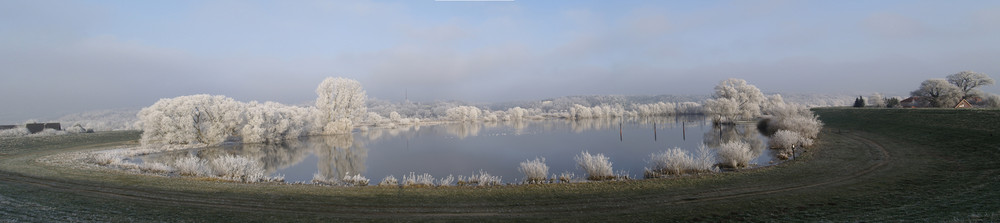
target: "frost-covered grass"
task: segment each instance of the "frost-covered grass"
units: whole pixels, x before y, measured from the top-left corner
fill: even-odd
[[[93,154],[91,155],[93,164],[104,165],[109,165],[112,163],[122,160],[123,158],[120,154],[116,153],[108,152],[101,152],[103,153],[99,153]]]
[[[144,162],[144,163],[138,166],[139,170],[148,173],[162,174],[166,174],[174,171],[174,168],[165,164],[153,162]]]
[[[519,171],[525,175],[525,182],[530,184],[535,183],[544,183],[548,174],[549,167],[545,163],[545,158],[543,157],[541,158],[536,158],[533,160],[527,160],[520,163]]]
[[[588,175],[587,179],[596,181],[616,179],[612,168],[612,164],[606,156],[600,153],[592,156],[588,151],[584,151],[575,157],[575,159],[579,167],[583,168]]]
[[[756,155],[751,149],[750,144],[740,141],[734,141],[721,144],[718,149],[718,159],[720,166],[731,168],[739,168],[748,167],[750,162]]]
[[[675,148],[656,153],[650,154],[649,167],[645,168],[645,173],[646,178],[653,178],[665,175],[679,175],[687,173],[708,172],[713,172],[718,170],[713,166],[716,163],[715,158],[709,149],[704,145],[699,146],[698,154],[689,154],[685,151],[679,148]]]

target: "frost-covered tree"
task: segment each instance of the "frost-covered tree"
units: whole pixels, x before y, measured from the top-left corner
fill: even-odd
[[[239,134],[242,138],[243,142],[250,143],[276,143],[284,141],[284,139],[292,139],[308,135],[311,128],[308,120],[315,109],[292,106],[288,106],[273,102],[258,103],[254,101],[245,105],[246,121]]]
[[[972,71],[963,71],[958,73],[949,75],[947,77],[947,81],[952,84],[959,88],[962,92],[962,98],[967,98],[972,95],[974,95],[972,91],[979,87],[984,86],[995,84],[995,81],[987,75],[985,74]]]
[[[986,106],[992,108],[1000,108],[1000,95],[994,94],[988,94],[986,97],[985,102],[986,100]]]
[[[704,110],[702,105],[696,102],[683,102],[678,104],[676,110],[677,110],[676,114],[703,114]]]
[[[193,143],[214,144],[221,143],[231,136],[237,136],[246,121],[245,106],[241,103],[224,96],[216,96],[201,94],[160,100],[149,107],[142,109],[138,114],[143,132],[142,139],[143,144],[152,143],[189,144]]]
[[[458,107],[449,108],[446,112],[448,119],[455,121],[468,122],[472,122],[477,121],[482,113],[482,110],[476,107],[470,106],[456,106]]]
[[[822,128],[823,123],[819,121],[817,116],[805,106],[797,104],[782,104],[765,111],[770,117],[767,123],[768,132],[773,133],[782,130],[787,130],[795,132],[804,137],[811,138],[816,138]]]
[[[709,99],[705,101],[704,106],[706,112],[716,115],[716,121],[729,120],[736,120],[740,112],[739,109],[739,104],[736,100],[727,98],[719,98],[717,99]]]
[[[677,114],[677,105],[674,103],[656,102],[658,103],[632,105],[636,115],[641,117],[664,116],[671,116]]]
[[[706,101],[705,107],[708,111],[725,118],[731,121],[752,119],[761,115],[761,109],[767,101],[767,99],[756,86],[748,84],[744,79],[730,78],[719,83],[715,88],[713,99]]]
[[[325,79],[318,87],[316,91],[318,97],[315,104],[321,113],[319,119],[320,123],[324,123],[324,133],[331,134],[339,134],[348,133],[353,127],[354,123],[361,123],[365,117],[366,111],[366,94],[358,81],[350,79],[337,77],[337,78],[330,77]]]
[[[930,79],[921,83],[920,87],[916,91],[911,92],[911,96],[929,97],[932,106],[937,107],[949,107],[955,105],[962,99],[963,94],[963,90],[943,79]]]
[[[507,119],[505,120],[511,120],[515,121],[522,120],[528,115],[528,110],[520,107],[513,107],[515,108],[511,108],[506,111]]]
[[[886,101],[881,93],[875,92],[877,93],[874,93],[869,97],[868,102],[871,106],[876,107],[886,107]]]

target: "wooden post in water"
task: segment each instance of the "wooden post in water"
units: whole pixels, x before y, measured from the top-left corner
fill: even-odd
[[[654,135],[654,141],[657,141],[657,135],[656,124],[655,121],[653,125]]]
[[[623,136],[622,127],[622,123],[620,123],[620,141],[623,141]]]
[[[686,127],[684,122],[682,122],[682,140],[685,141],[686,141]]]

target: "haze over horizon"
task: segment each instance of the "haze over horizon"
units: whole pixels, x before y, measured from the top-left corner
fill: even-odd
[[[674,95],[710,94],[712,87],[725,78],[742,78],[766,92],[836,94],[883,93],[890,96],[906,96],[924,81],[970,69],[1000,79],[1000,1],[655,1],[518,1],[496,2],[378,1],[14,1],[0,1],[0,124],[94,110],[149,106],[159,99],[196,94],[225,95],[243,101],[271,101],[298,105],[316,99],[315,88],[325,77],[338,76],[359,80],[370,97],[398,101],[406,95],[414,101],[453,100],[484,102],[531,100],[574,95]],[[1000,93],[997,85],[982,88],[985,92]]]

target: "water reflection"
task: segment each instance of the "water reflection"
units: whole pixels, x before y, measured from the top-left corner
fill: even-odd
[[[678,116],[605,119],[508,121],[479,123],[458,123],[390,128],[367,128],[349,135],[317,136],[287,141],[280,145],[254,144],[234,144],[215,147],[146,155],[141,160],[170,164],[181,158],[193,156],[210,161],[224,155],[238,155],[261,163],[267,176],[284,175],[286,181],[340,184],[345,176],[361,174],[376,182],[389,175],[400,177],[414,171],[418,174],[429,173],[436,177],[466,175],[482,170],[501,176],[509,183],[523,178],[517,168],[520,162],[538,157],[546,157],[546,163],[550,168],[549,174],[572,173],[581,177],[585,176],[572,158],[581,152],[602,153],[610,157],[615,169],[641,174],[650,154],[676,147],[694,152],[702,142],[713,148],[724,142],[741,141],[751,144],[754,152],[759,155],[767,152],[763,139],[753,126],[714,126],[703,116]],[[756,162],[767,162],[770,158],[762,157]]]
[[[208,161],[203,164],[211,164],[213,160],[228,155],[240,156],[255,161],[263,166],[264,174],[268,176],[273,176],[280,170],[286,169],[301,163],[313,154],[317,159],[313,180],[325,183],[335,184],[340,182],[348,173],[357,174],[365,172],[365,164],[368,154],[368,150],[363,143],[355,142],[353,135],[333,135],[329,136],[303,138],[299,140],[287,140],[281,144],[231,144],[207,148],[152,154],[140,157],[145,162],[151,162],[172,164],[185,157],[193,156]]]
[[[704,144],[711,148],[719,148],[721,144],[732,142],[744,142],[750,145],[750,146],[755,158],[764,153],[766,149],[765,139],[758,131],[755,125],[714,125],[712,129],[704,134],[703,139]]]
[[[352,135],[335,135],[323,137],[311,137],[307,140],[314,141],[321,141],[320,143],[314,142],[308,144],[321,145],[313,148],[318,158],[317,167],[319,172],[314,175],[313,181],[331,184],[340,182],[348,173],[359,174],[365,173],[365,161],[368,155],[368,150],[360,143],[355,143]]]
[[[460,139],[463,139],[467,137],[473,136],[477,136],[482,126],[482,123],[447,123],[449,124],[444,124],[445,128],[444,129],[448,134],[456,137]]]

